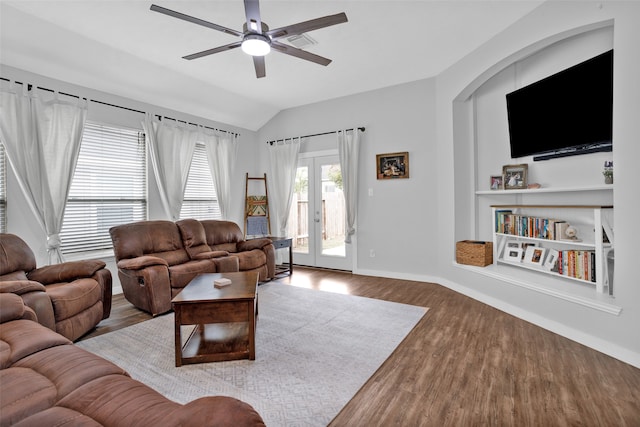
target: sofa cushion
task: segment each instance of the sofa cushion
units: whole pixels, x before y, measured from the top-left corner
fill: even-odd
[[[25,357],[45,349],[57,346],[71,344],[69,340],[36,322],[29,320],[14,320],[7,323],[3,323],[0,329],[0,340],[5,342],[9,347],[9,355],[0,368],[4,368],[10,366]]]
[[[265,265],[266,263],[266,256],[264,251],[257,249],[253,249],[255,250],[234,253],[233,256],[237,257],[239,261],[239,267],[240,271],[247,271],[255,269]]]
[[[14,427],[38,427],[45,426],[68,427],[103,427],[102,425],[84,414],[78,412],[67,408],[55,406],[35,414],[14,425]]]
[[[177,222],[176,223],[181,234],[184,246],[191,259],[198,259],[199,254],[212,251],[207,244],[205,230],[200,221],[193,219],[185,219]]]
[[[216,265],[212,259],[207,259],[203,260],[195,260],[176,265],[169,267],[169,275],[171,279],[171,288],[183,288],[195,277],[199,274],[208,273],[213,273],[217,272]]]
[[[56,320],[55,328],[56,332],[74,341],[82,336],[92,329],[99,323],[103,316],[103,306],[101,301],[98,301],[92,306],[86,308],[79,313],[71,317],[57,321]]]
[[[244,240],[244,235],[240,228],[235,222],[219,220],[202,220],[200,221],[205,231],[207,243],[212,250],[226,250],[230,252],[236,252],[237,249],[235,248],[235,244]],[[231,250],[217,246],[223,244],[232,244]]]
[[[26,243],[19,237],[13,234],[3,233],[0,239],[0,280],[4,280],[1,276],[16,272],[23,272],[30,271],[36,268],[36,262],[34,254]],[[16,277],[12,280],[26,279],[26,277]],[[7,280],[11,280],[9,277]]]
[[[173,412],[180,408],[180,405],[167,399],[157,392],[143,384],[123,375],[106,375],[80,387],[58,402],[58,405],[84,414],[105,426],[159,426],[174,424],[169,421]]]
[[[55,404],[57,396],[55,385],[45,377],[27,368],[13,367],[0,370],[0,383],[2,386],[0,389],[0,410],[2,425],[12,425],[21,420],[33,414],[51,407]]]
[[[103,376],[112,374],[127,375],[124,370],[111,362],[85,350],[72,345],[63,345],[46,349],[28,356],[16,362],[13,366],[31,370],[47,378],[56,387],[58,400],[68,395],[81,386]]]
[[[113,243],[116,259],[119,260],[130,258],[136,258],[145,255],[156,256],[166,260],[169,265],[173,265],[185,262],[189,260],[189,256],[183,246],[182,239],[178,227],[174,222],[162,220],[155,221],[141,221],[117,226],[110,228],[110,233]]]
[[[69,318],[85,310],[101,300],[102,296],[102,290],[98,282],[93,279],[85,278],[69,282],[51,284],[46,287],[47,293],[51,299],[54,308],[55,318],[56,322]]]

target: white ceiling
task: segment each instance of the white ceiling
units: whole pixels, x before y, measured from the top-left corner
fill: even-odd
[[[150,11],[152,3],[240,31],[245,20],[243,2],[239,0],[196,1],[90,0],[0,1],[0,63],[68,82],[256,131],[281,110],[324,100],[435,76],[539,5],[542,1],[509,0],[435,1],[328,0],[260,1],[261,16],[271,29],[345,11],[349,22],[308,33],[319,43],[307,50],[334,60],[326,67],[276,52],[266,56],[266,78],[256,79],[251,58],[238,49],[190,61],[184,60],[182,56],[233,42],[234,36]]]

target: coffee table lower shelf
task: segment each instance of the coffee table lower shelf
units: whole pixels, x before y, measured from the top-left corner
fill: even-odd
[[[214,362],[244,359],[253,359],[250,351],[249,332],[249,326],[247,322],[239,322],[235,323],[215,324],[206,324],[196,325],[191,333],[182,347],[181,356],[181,364],[188,364]]]

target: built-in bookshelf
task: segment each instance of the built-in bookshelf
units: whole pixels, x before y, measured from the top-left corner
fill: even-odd
[[[517,269],[524,269],[576,282],[593,289],[596,293],[613,295],[613,285],[609,265],[611,260],[609,256],[614,247],[613,226],[613,206],[586,205],[492,205],[493,221],[493,231],[494,265],[505,265]],[[567,235],[567,230],[574,231],[575,236]]]

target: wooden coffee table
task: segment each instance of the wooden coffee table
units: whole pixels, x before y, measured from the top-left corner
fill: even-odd
[[[257,294],[258,272],[237,272],[233,273],[217,273],[203,274],[196,277],[171,301],[175,315],[175,362],[177,367],[187,364],[243,359],[255,360],[255,330],[258,311],[258,299]],[[182,344],[182,329],[183,325],[196,325],[183,346]],[[231,285],[221,288],[214,287],[214,279],[227,278],[233,281]]]

